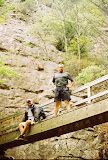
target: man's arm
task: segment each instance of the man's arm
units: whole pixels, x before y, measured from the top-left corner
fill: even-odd
[[[52,81],[52,87],[55,88],[55,74]]]
[[[74,84],[75,81],[74,80],[68,72],[67,75],[68,73],[68,79],[71,81],[70,85],[67,85],[67,88],[71,88]]]
[[[73,86],[75,81],[71,81],[70,85],[67,85],[67,88],[71,88]]]
[[[52,83],[52,87],[55,87],[55,83],[53,81]]]

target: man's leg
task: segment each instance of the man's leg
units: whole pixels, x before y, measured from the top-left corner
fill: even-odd
[[[20,131],[20,133],[23,133],[24,127],[22,124],[19,124],[19,127],[18,127]]]
[[[29,126],[32,122],[33,121],[29,120],[25,122],[21,122],[26,124],[19,124],[19,127],[18,127],[20,131],[20,135],[16,138],[15,137],[16,140],[23,139],[24,141],[25,137],[24,139],[24,134],[25,134],[29,127]]]
[[[56,116],[58,112],[60,103],[60,101],[55,101],[55,105],[54,114]]]
[[[30,124],[31,124],[31,120],[27,120],[25,125],[23,129],[23,132],[20,134],[24,135],[28,129]]]
[[[31,124],[31,120],[27,120],[25,124],[25,126],[24,126],[21,124],[19,124],[19,128],[21,135],[25,134],[28,129],[30,124]]]
[[[64,100],[67,110],[68,111],[72,110],[71,109],[70,105],[69,100]]]

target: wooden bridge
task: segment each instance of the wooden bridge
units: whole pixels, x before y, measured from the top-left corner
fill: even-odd
[[[46,119],[37,123],[29,129],[29,130],[26,135],[27,137],[27,141],[19,141],[14,139],[20,134],[15,128],[19,125],[17,124],[11,125],[6,128],[2,125],[7,121],[10,121],[10,125],[17,117],[17,120],[20,119],[23,113],[18,113],[14,115],[12,115],[0,120],[1,126],[0,144],[0,148],[4,150],[17,146],[22,145],[49,138],[56,136],[60,136],[60,135],[75,131],[86,128],[95,126],[96,125],[103,123],[108,122],[108,91],[107,87],[105,90],[94,95],[92,95],[92,87],[101,83],[105,81],[107,82],[108,80],[108,75],[106,75],[81,87],[79,88],[75,91],[72,93],[75,95],[86,90],[87,88],[87,98],[83,99],[80,101],[73,104],[73,108],[69,113],[65,110],[64,110],[57,116],[53,117],[50,112]],[[47,103],[43,105],[42,105],[44,109],[54,101],[52,100]]]

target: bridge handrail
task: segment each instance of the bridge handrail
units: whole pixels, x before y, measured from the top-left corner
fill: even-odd
[[[101,96],[108,94],[108,90],[106,90],[104,91],[99,93],[88,98],[84,99],[80,100],[82,101],[77,102],[72,106],[75,106],[81,104],[90,100],[92,100]]]
[[[74,91],[73,90],[73,94],[74,94],[88,88],[89,87],[95,86],[94,85],[104,81],[108,79],[108,74],[104,76],[95,80],[84,85],[80,87]]]
[[[90,88],[91,87],[94,85],[104,81],[108,79],[108,75],[106,75],[93,81],[88,83],[87,84],[80,87],[74,91],[73,92],[72,94],[74,94],[85,89],[88,89],[88,98],[85,99],[80,101],[80,102],[73,104],[76,105],[89,101],[89,102],[93,99],[103,95],[105,94],[103,93],[107,94],[108,92],[108,91],[107,89],[104,93],[103,91],[101,95],[101,93],[94,96],[91,96],[91,95],[90,91],[91,93]],[[1,119],[0,118],[0,123],[1,123],[12,118],[18,117],[19,116],[25,113],[23,112],[19,112],[19,113],[11,115],[7,117],[5,117]],[[52,98],[49,102],[41,105],[42,107],[50,104],[54,102],[54,101]]]

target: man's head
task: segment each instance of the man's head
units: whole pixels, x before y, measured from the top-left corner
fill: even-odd
[[[63,64],[59,64],[58,67],[59,72],[61,72],[62,73],[64,69],[64,65]]]
[[[26,103],[30,108],[32,104],[32,102],[29,98],[28,100],[27,98]]]

